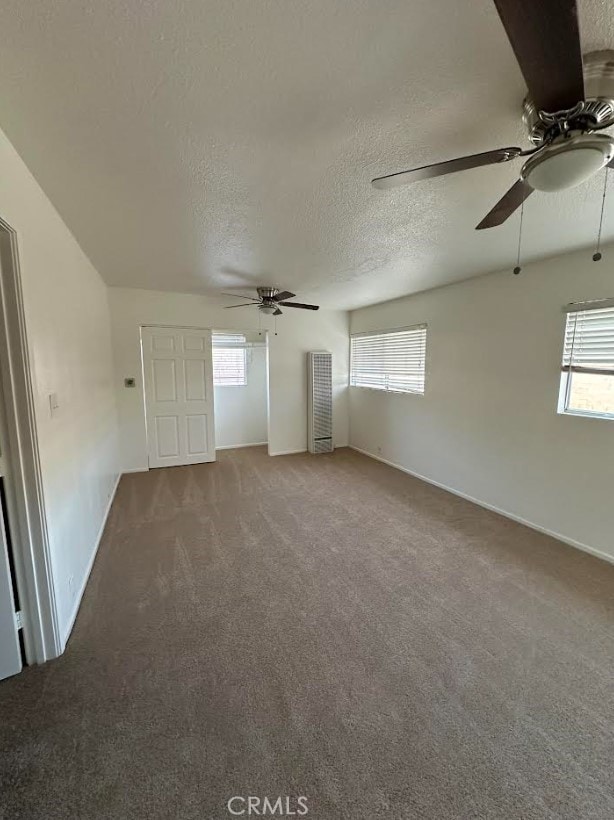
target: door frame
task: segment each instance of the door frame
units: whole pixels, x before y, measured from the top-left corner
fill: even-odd
[[[9,523],[14,535],[12,541],[16,580],[22,615],[22,630],[26,664],[41,663],[59,656],[63,651],[56,606],[50,545],[44,499],[31,365],[28,345],[18,249],[17,232],[0,217],[0,372],[4,396],[4,413],[7,432],[10,479],[6,488]]]

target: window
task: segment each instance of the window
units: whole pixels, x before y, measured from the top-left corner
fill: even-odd
[[[562,371],[559,404],[559,412],[581,415],[614,418],[614,299],[568,306],[562,363]]]
[[[424,394],[425,383],[426,325],[417,325],[412,327],[378,332],[355,334],[351,337],[350,385],[394,392]]]
[[[247,386],[246,349],[246,338],[243,334],[218,332],[214,331],[212,335],[213,365],[213,380],[214,386]]]

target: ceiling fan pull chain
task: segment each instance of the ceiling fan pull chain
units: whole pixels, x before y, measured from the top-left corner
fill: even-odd
[[[605,207],[605,203],[608,177],[609,166],[606,165],[601,207],[600,219],[597,240],[596,252],[593,254],[592,259],[595,262],[600,261],[602,257],[600,250],[601,239],[603,219]]]
[[[274,315],[274,335],[277,336],[277,315]]]
[[[518,275],[521,271],[520,261],[521,251],[522,230],[523,226],[524,202],[524,199],[521,204],[520,213],[519,233],[518,237],[517,260],[517,264],[513,270],[513,274]]]

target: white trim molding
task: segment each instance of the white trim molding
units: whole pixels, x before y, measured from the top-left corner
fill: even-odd
[[[216,446],[216,450],[221,450],[238,449],[250,447],[265,446],[269,443],[266,441],[262,441],[260,442],[255,442],[240,444],[230,445]]]
[[[306,448],[299,449],[295,449],[282,451],[273,452],[269,451],[269,456],[282,456],[303,453],[307,452]]]
[[[64,651],[73,629],[87,584],[96,558],[109,515],[121,478],[121,472],[116,478],[112,488],[95,543],[90,560],[86,569],[81,587],[76,596],[73,610],[67,624],[62,640],[62,651]]]
[[[539,532],[554,538],[568,545],[590,554],[609,563],[614,564],[614,556],[583,543],[567,537],[557,532],[541,526],[519,516],[497,507],[409,469],[399,464],[386,459],[354,445],[350,444],[349,447],[359,453],[389,466],[427,483],[439,488],[488,510],[496,513]]]

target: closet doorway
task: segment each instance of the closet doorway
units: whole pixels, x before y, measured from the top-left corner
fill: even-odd
[[[213,330],[212,338],[215,432],[216,449],[225,449],[268,444],[268,348],[266,332],[226,330]]]

